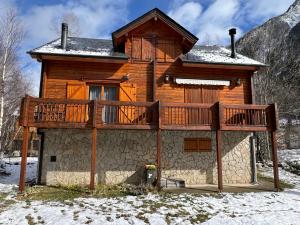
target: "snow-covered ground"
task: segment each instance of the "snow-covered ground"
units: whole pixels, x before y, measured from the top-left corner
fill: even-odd
[[[98,224],[102,225],[149,224],[159,225],[170,224],[203,224],[207,225],[224,224],[247,224],[252,225],[268,224],[277,225],[300,224],[300,183],[299,176],[291,174],[281,169],[280,174],[281,178],[296,184],[296,188],[277,193],[273,192],[247,193],[233,194],[234,193],[214,194],[204,194],[198,195],[186,194],[174,195],[170,194],[164,195],[149,194],[144,196],[133,196],[110,198],[81,198],[63,203],[59,202],[23,201],[19,201],[15,198],[14,193],[10,188],[8,181],[16,182],[19,171],[19,165],[11,165],[8,167],[12,173],[11,177],[0,178],[3,187],[7,187],[9,195],[5,198],[15,201],[8,206],[2,209],[0,201],[0,224],[14,224],[18,225],[27,224],[71,225],[72,224]],[[34,166],[36,169],[36,158],[28,161],[34,162],[29,177],[34,174]],[[267,168],[263,173],[271,176],[271,168]]]

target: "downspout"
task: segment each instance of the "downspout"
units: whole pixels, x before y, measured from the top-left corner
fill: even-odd
[[[155,35],[153,38],[153,47],[154,45],[153,52],[153,81],[152,96],[152,100],[153,102],[156,101],[156,62],[157,64],[156,59],[156,42],[157,40]]]

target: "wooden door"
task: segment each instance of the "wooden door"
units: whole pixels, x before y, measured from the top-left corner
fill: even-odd
[[[68,104],[66,110],[66,121],[71,122],[86,122],[88,118],[88,107],[87,105],[79,104]],[[67,99],[87,100],[88,98],[88,93],[86,84],[83,82],[78,82],[68,82],[67,85]]]
[[[219,101],[219,87],[215,86],[206,86],[202,85],[204,86],[186,87],[185,90],[185,102],[188,103],[215,103]],[[205,109],[200,109],[194,108],[196,109],[191,109],[186,112],[187,120],[189,124],[195,124],[205,125],[210,123],[212,118],[212,115],[211,115],[209,110]]]
[[[135,102],[136,100],[136,85],[134,84],[122,83],[120,84],[119,95],[119,101],[124,101]],[[119,113],[119,123],[123,123],[125,124],[132,123],[136,118],[137,120],[137,115],[136,108],[133,106],[120,106]]]

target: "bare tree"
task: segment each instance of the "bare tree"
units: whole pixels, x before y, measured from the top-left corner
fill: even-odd
[[[10,142],[11,128],[15,122],[17,113],[20,103],[21,98],[25,93],[28,89],[29,85],[24,79],[20,71],[20,65],[18,61],[17,52],[24,37],[24,30],[20,20],[15,9],[8,9],[4,15],[0,18],[0,75],[1,73],[0,82],[0,136],[1,140],[0,147],[0,153],[4,151],[6,146]]]
[[[52,21],[50,29],[56,33],[54,34],[60,35],[61,31],[61,23],[68,23],[69,25],[69,30],[68,32],[70,36],[77,36],[81,34],[79,19],[72,11],[68,12],[65,12],[61,17],[57,17]]]

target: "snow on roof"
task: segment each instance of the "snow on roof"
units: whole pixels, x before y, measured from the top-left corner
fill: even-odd
[[[181,57],[183,62],[203,63],[204,64],[225,64],[240,65],[261,66],[265,66],[265,64],[259,62],[247,57],[237,53],[235,58],[231,58],[231,51],[223,47],[217,46],[203,46],[195,45],[189,52]]]
[[[61,42],[60,38],[34,49],[28,52],[31,54],[52,54],[57,55],[80,56],[102,57],[106,57],[121,58],[126,59],[129,57],[124,53],[114,52],[112,40],[100,39],[81,38],[75,37],[68,37],[66,50],[61,48]],[[190,62],[214,64],[232,64],[243,65],[264,66],[264,64],[239,54],[236,54],[236,58],[230,58],[231,51],[223,47],[215,46],[201,46],[195,45],[189,52],[181,57],[184,62]]]
[[[113,40],[97,39],[84,38],[72,37],[68,37],[67,44],[67,50],[61,48],[61,39],[59,38],[53,41],[34,49],[28,52],[31,54],[46,54],[71,55],[78,56],[78,55],[82,56],[103,57],[111,57],[122,58],[127,59],[128,58],[124,53],[114,52],[112,41]]]

